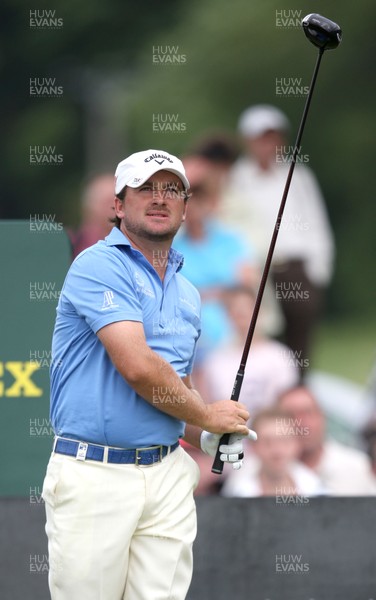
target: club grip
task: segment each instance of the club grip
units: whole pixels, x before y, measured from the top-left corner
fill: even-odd
[[[216,474],[222,474],[224,465],[224,462],[220,459],[220,455],[219,446],[223,444],[228,444],[230,436],[231,435],[227,433],[222,435],[220,439],[218,447],[212,467],[211,471]]]
[[[223,444],[227,445],[229,441],[230,435],[229,433],[224,433],[221,438],[219,442],[217,451],[214,459],[211,471],[216,474],[222,474],[224,465],[223,461],[220,458],[220,454],[219,447]],[[231,400],[238,401],[239,397],[244,376],[244,369],[241,365],[237,374],[234,384],[231,396]]]

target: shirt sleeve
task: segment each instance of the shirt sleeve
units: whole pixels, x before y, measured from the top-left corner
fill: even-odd
[[[187,366],[186,370],[185,375],[191,375],[192,373],[196,357],[197,351],[197,341],[199,340],[196,340],[193,352],[190,360]],[[201,330],[200,330],[199,335],[200,337],[201,331]]]
[[[78,317],[83,318],[95,334],[103,327],[111,323],[126,320],[143,322],[143,312],[131,274],[122,260],[113,252],[104,253],[92,248],[80,255],[73,263],[68,273],[60,298],[59,308],[62,312],[75,313]]]

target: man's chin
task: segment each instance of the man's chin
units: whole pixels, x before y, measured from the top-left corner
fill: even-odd
[[[164,230],[146,229],[138,234],[145,239],[147,239],[150,241],[160,242],[161,241],[172,241],[176,234],[178,230],[173,229],[173,230],[170,229],[163,231]]]
[[[124,221],[123,226],[124,232],[146,240],[155,242],[172,241],[176,234],[180,226],[174,226],[170,223],[156,223],[140,224]]]

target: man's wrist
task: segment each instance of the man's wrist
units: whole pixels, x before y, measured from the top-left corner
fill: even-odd
[[[193,425],[202,429],[205,429],[205,425],[208,420],[207,416],[208,414],[208,410],[207,406],[204,402],[199,392],[193,388],[189,388],[189,390],[192,394],[192,404],[191,417],[186,421]]]

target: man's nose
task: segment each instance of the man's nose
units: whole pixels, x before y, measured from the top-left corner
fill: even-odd
[[[161,190],[163,189],[159,190],[154,190],[153,193],[153,203],[160,204],[164,204],[165,202],[165,190]]]

